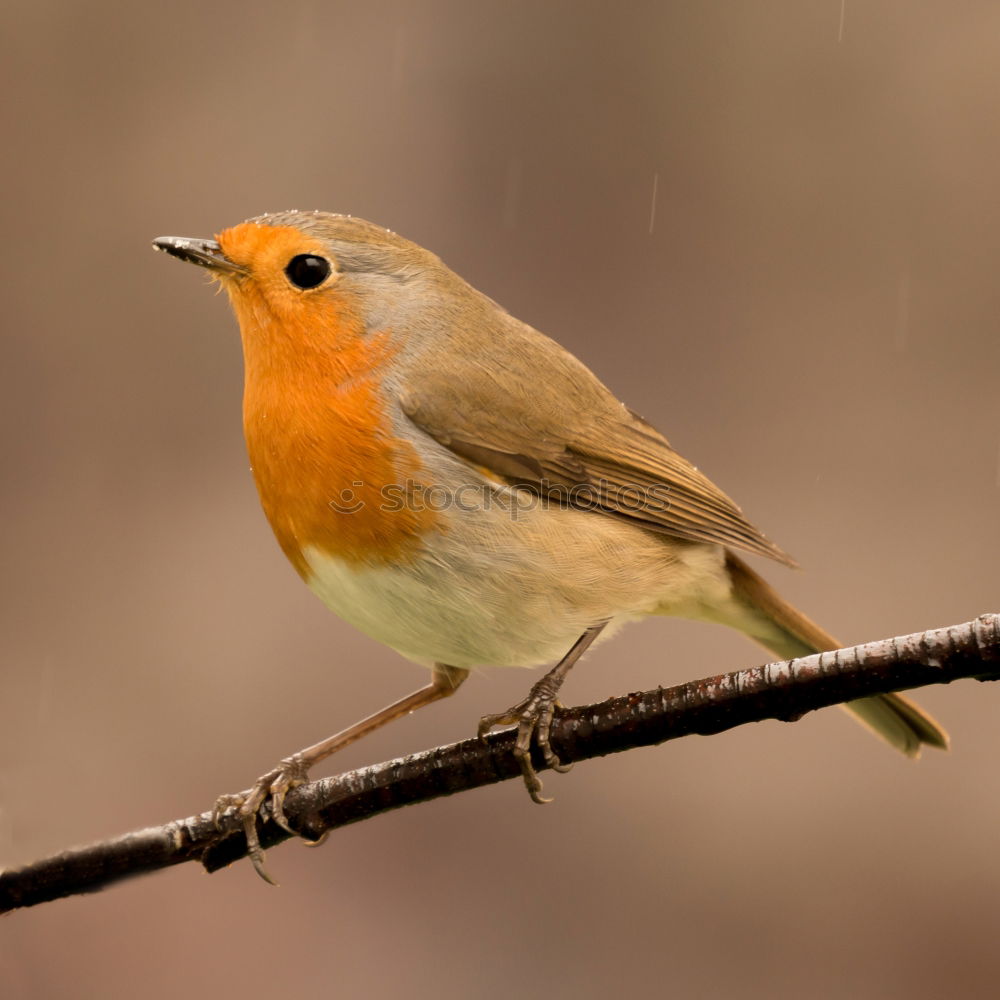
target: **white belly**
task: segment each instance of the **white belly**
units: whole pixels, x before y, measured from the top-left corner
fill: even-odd
[[[628,620],[651,614],[671,614],[696,618],[715,617],[708,612],[729,596],[721,546],[682,542],[650,533],[622,520],[574,510],[541,510],[524,514],[515,522],[506,515],[469,518],[428,539],[423,554],[406,565],[356,566],[313,549],[303,553],[313,573],[309,586],[336,615],[410,659],[426,665],[440,663],[467,669],[483,665],[530,667],[557,661],[590,625],[610,620],[602,639]]]

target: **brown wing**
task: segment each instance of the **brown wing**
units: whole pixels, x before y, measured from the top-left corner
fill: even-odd
[[[561,503],[628,519],[652,530],[687,539],[715,543],[764,555],[792,566],[795,562],[746,520],[737,505],[673,449],[662,435],[622,404],[585,366],[548,338],[507,317],[499,351],[480,344],[487,356],[467,357],[459,350],[450,351],[447,375],[438,366],[422,365],[411,371],[399,403],[414,425],[470,464],[487,469],[510,484],[532,489]]]

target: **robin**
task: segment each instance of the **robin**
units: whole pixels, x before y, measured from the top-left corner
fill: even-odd
[[[569,670],[589,646],[631,620],[655,614],[731,625],[783,660],[841,647],[840,643],[787,603],[737,553],[765,556],[790,566],[794,562],[746,519],[737,505],[672,448],[665,437],[621,402],[575,357],[462,280],[431,252],[383,228],[351,216],[293,211],[261,216],[220,232],[215,240],[160,237],[154,247],[205,269],[225,287],[239,322],[245,359],[244,428],[253,474],[265,514],[284,553],[312,591],[340,617],[432,672],[429,685],[281,763],[259,779],[247,795],[220,798],[216,813],[237,809],[255,868],[266,878],[255,818],[266,801],[276,822],[292,833],[282,809],[286,793],[319,761],[393,719],[452,694],[478,664],[530,667],[557,662],[521,703],[480,721],[479,734],[506,723],[518,726],[515,754],[532,800],[545,803],[529,750],[535,740],[548,767],[565,771],[548,742],[558,691]],[[929,716],[898,694],[851,701],[845,707],[886,742],[914,758],[924,743],[945,749],[948,736]]]

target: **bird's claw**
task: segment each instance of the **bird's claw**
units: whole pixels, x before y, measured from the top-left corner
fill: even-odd
[[[517,736],[513,752],[519,765],[526,788],[532,800],[538,804],[547,804],[553,800],[542,795],[542,783],[531,761],[531,744],[533,739],[540,750],[547,767],[563,774],[571,769],[573,763],[563,764],[551,747],[550,735],[555,709],[560,706],[556,696],[558,688],[546,674],[531,690],[525,699],[504,713],[484,716],[480,721],[478,729],[478,738],[483,739],[489,731],[498,726],[517,725]]]
[[[220,796],[212,809],[212,820],[216,828],[221,831],[225,825],[224,820],[231,815],[241,826],[247,842],[247,854],[257,874],[265,881],[273,885],[279,884],[269,875],[264,865],[265,855],[260,843],[257,827],[258,816],[264,816],[265,810],[277,825],[294,836],[301,836],[289,824],[284,812],[284,802],[289,791],[308,781],[307,766],[298,754],[283,761],[275,768],[260,777],[248,791]],[[314,844],[320,841],[308,841]]]

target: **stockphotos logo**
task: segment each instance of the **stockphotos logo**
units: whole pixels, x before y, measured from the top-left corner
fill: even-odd
[[[623,486],[602,479],[591,483],[568,486],[543,480],[537,484],[509,487],[486,483],[468,483],[454,489],[408,480],[401,484],[382,485],[377,492],[379,510],[387,513],[459,510],[465,512],[498,510],[508,513],[515,521],[521,514],[541,507],[556,506],[609,511],[626,514],[669,510],[670,487],[666,484],[654,484],[650,486]],[[354,514],[366,508],[371,501],[361,499],[367,485],[362,481],[355,481],[327,503],[332,509],[343,514]]]

